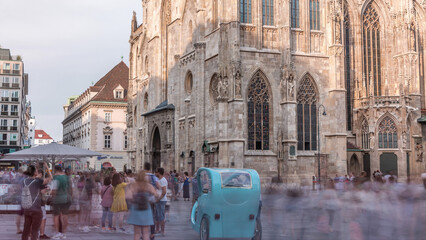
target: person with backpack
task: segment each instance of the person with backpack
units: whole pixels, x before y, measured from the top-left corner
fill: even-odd
[[[149,201],[150,196],[154,196],[155,200],[159,198],[159,195],[156,190],[148,180],[148,179],[152,178],[146,175],[145,172],[140,172],[136,178],[136,182],[130,185],[127,189],[131,194],[132,198],[131,200],[130,213],[128,219],[128,224],[134,225],[134,239],[139,240],[142,233],[142,239],[145,240],[153,239],[153,235],[150,232],[150,226],[154,225],[153,217],[153,213]]]
[[[41,191],[44,185],[48,184],[53,178],[48,170],[48,177],[44,179],[37,178],[38,172],[37,168],[31,164],[28,168],[26,173],[28,177],[23,181],[22,193],[21,198],[21,206],[24,211],[24,227],[22,235],[22,240],[27,240],[31,235],[31,240],[37,240],[42,219],[43,215],[41,207],[42,195]],[[44,163],[44,167],[48,169],[47,163]]]
[[[154,189],[159,190],[161,189],[161,186],[159,180],[151,171],[151,165],[149,162],[145,162],[144,165],[144,169],[146,177],[147,182],[151,184],[154,188]],[[157,201],[153,195],[151,195],[148,200],[149,200],[151,209],[152,211],[152,216],[155,216],[155,204]],[[155,237],[155,226],[153,223],[151,226],[151,234],[150,239],[153,240]],[[155,220],[153,217],[153,221]]]

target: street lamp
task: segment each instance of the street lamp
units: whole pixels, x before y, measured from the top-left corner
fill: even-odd
[[[320,121],[321,115],[325,116],[327,115],[326,112],[324,105],[320,104],[318,108],[319,115],[318,118],[318,178],[319,188],[321,191],[321,183],[320,164],[320,152],[321,154],[320,147],[320,138],[321,140],[320,133]],[[321,106],[323,109],[322,115],[321,112]]]

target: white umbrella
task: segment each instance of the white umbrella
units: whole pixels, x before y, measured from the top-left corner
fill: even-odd
[[[57,142],[53,142],[46,145],[42,145],[35,147],[7,154],[0,159],[2,160],[32,161],[45,160],[51,160],[53,165],[57,160],[67,161],[65,160],[80,160],[81,158],[88,157],[102,156],[105,154],[84,149],[56,143]]]

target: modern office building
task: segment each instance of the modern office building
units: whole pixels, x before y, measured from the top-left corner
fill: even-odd
[[[20,56],[11,56],[10,50],[0,48],[0,109],[0,151],[4,154],[17,151],[23,148],[26,137],[28,118],[28,105],[26,97],[28,93],[28,76],[24,71],[24,63]]]

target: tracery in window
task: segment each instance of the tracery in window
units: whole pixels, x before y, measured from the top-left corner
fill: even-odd
[[[320,13],[319,0],[311,0],[309,1],[310,13],[310,29],[313,30],[320,30]]]
[[[248,150],[269,150],[269,138],[270,128],[269,119],[270,97],[267,84],[266,79],[261,72],[257,72],[252,79],[249,84],[248,93]]]
[[[369,125],[367,120],[364,118],[361,124],[361,143],[362,149],[369,149],[370,147],[369,129]]]
[[[396,125],[392,118],[388,116],[387,116],[380,122],[378,131],[379,133],[379,148],[398,148],[398,144],[397,131]]]
[[[275,0],[262,0],[262,5],[263,21],[263,25],[270,25],[270,26],[274,25],[274,14],[273,1]]]
[[[298,28],[300,27],[299,16],[299,0],[291,0],[291,27],[294,28]]]
[[[381,72],[380,35],[380,25],[379,16],[375,8],[370,4],[366,9],[363,15],[363,78],[365,78],[365,86],[368,92],[372,92],[376,96],[381,96],[382,91],[381,90]],[[369,89],[371,85],[373,89]]]
[[[317,102],[317,93],[314,81],[308,74],[302,80],[299,86],[297,97],[297,122],[298,144],[298,150],[317,150],[317,110],[316,106]]]

